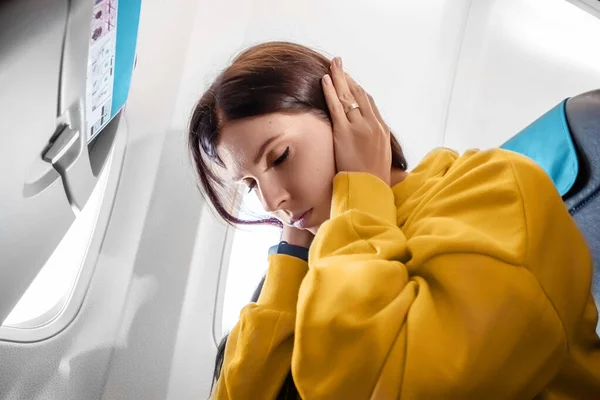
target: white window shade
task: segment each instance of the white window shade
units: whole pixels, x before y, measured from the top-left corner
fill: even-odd
[[[227,271],[222,318],[222,335],[228,333],[238,321],[240,310],[249,303],[256,288],[268,268],[268,248],[278,243],[281,235],[281,230],[274,226],[249,226],[235,229]],[[255,193],[247,193],[243,199],[243,209],[248,212],[242,212],[237,216],[242,219],[253,220],[258,215],[266,215]]]

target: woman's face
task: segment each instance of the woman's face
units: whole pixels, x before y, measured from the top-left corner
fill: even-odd
[[[310,113],[294,114],[275,113],[228,123],[221,131],[217,150],[233,180],[244,183],[250,189],[255,190],[265,210],[285,224],[292,225],[316,234],[319,226],[329,218],[332,193],[332,182],[336,172],[331,127],[327,121]]]

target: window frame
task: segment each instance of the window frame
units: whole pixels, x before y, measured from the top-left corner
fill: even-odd
[[[237,228],[227,225],[223,244],[221,252],[219,271],[216,296],[214,309],[212,334],[215,344],[218,345],[225,336],[223,332],[224,312],[225,298],[229,273],[229,269],[233,247],[235,233]],[[242,186],[240,189],[235,191],[235,195],[228,209],[229,212],[236,216],[239,216],[239,207],[244,198],[246,191]],[[265,249],[265,261],[267,257],[267,249]],[[267,266],[265,263],[265,273]]]
[[[106,173],[105,187],[101,196],[99,207],[93,226],[93,230],[89,238],[85,253],[70,291],[63,296],[64,301],[60,301],[45,313],[32,319],[13,325],[0,325],[0,342],[33,343],[49,339],[66,329],[75,318],[81,308],[95,269],[107,228],[109,224],[114,202],[117,194],[121,172],[124,162],[128,134],[125,114],[121,113],[110,122],[116,131],[104,166],[99,174]],[[50,313],[54,313],[54,317],[49,317]]]
[[[235,228],[227,223],[225,233],[225,237],[221,251],[219,270],[217,281],[217,288],[214,309],[212,328],[212,334],[214,342],[217,347],[223,338],[223,315],[228,272],[229,272],[229,265],[231,257],[231,252],[233,248],[233,240],[235,233]],[[242,188],[237,189],[227,211],[233,213],[237,216],[240,212],[235,212],[239,207],[243,199],[244,194]]]

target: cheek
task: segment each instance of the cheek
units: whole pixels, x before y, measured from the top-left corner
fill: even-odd
[[[329,134],[327,138],[328,139],[319,141],[319,145],[315,147],[313,161],[314,168],[316,174],[322,175],[322,178],[327,178],[331,182],[336,172],[335,163],[334,151],[333,147],[333,143]]]
[[[336,172],[332,141],[329,136],[325,139],[316,140],[311,144],[306,146],[303,151],[306,154],[302,158],[299,166],[303,184],[301,189],[307,197],[310,197],[310,201],[323,201],[330,200],[332,182]]]

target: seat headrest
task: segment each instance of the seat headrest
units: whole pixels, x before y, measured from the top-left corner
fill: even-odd
[[[600,89],[569,98],[565,108],[567,120],[580,160],[580,177],[572,191],[565,200],[569,209],[573,210],[581,206],[600,191]]]
[[[578,157],[569,129],[567,122],[565,108],[567,100],[565,100],[506,142],[501,148],[519,153],[532,159],[543,168],[552,179],[561,196],[566,195],[576,182],[579,171]]]

